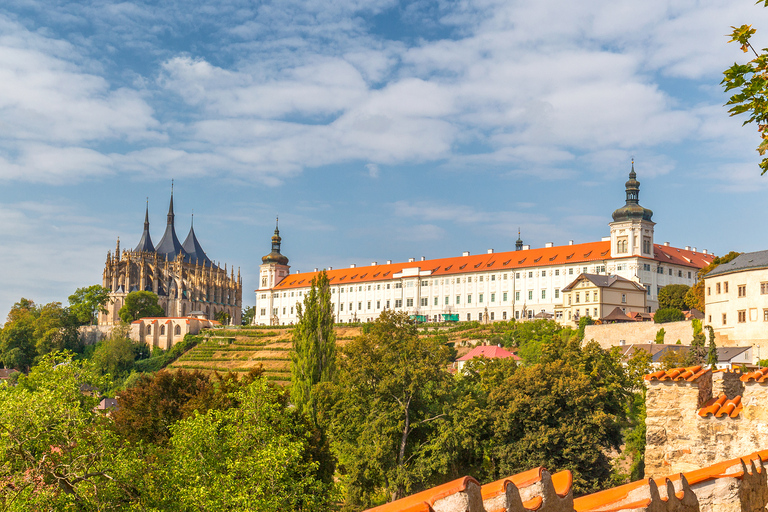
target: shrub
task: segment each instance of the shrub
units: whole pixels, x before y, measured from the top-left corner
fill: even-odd
[[[654,318],[654,323],[664,323],[684,320],[685,317],[681,310],[673,308],[664,308],[656,311]]]

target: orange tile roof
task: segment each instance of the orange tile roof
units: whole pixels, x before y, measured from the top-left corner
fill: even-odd
[[[718,398],[709,400],[698,412],[699,416],[704,417],[710,417],[710,415],[714,415],[714,417],[719,418],[724,416],[732,418],[737,418],[742,409],[741,396],[737,396],[730,401],[725,394],[721,394]]]
[[[422,511],[426,512],[432,510],[432,505],[437,501],[451,495],[465,491],[470,484],[481,485],[473,477],[466,476],[421,492],[368,510],[367,512],[397,512],[406,511],[413,512]]]
[[[483,357],[491,359],[496,358],[512,358],[516,360],[521,360],[521,358],[515,354],[495,345],[482,345],[474,348],[469,352],[463,356],[457,359],[457,361],[467,361],[477,357]]]
[[[677,368],[665,371],[661,370],[644,376],[644,380],[651,381],[657,380],[660,381],[683,381],[692,382],[712,371],[708,368],[703,368],[701,365],[684,368]]]
[[[760,383],[764,383],[768,378],[768,367],[764,367],[766,368],[761,368],[753,372],[744,374],[740,378],[741,381],[746,382],[754,381]]]
[[[610,241],[600,241],[580,244],[512,251],[419,261],[326,270],[332,285],[346,284],[368,283],[392,279],[392,275],[404,270],[419,267],[423,271],[430,271],[430,276],[446,276],[471,272],[479,272],[491,270],[507,270],[596,261],[610,260]],[[715,256],[663,246],[656,245],[657,255],[655,259],[680,265],[701,268],[709,264]],[[309,287],[312,280],[319,272],[291,273],[273,288],[278,290]]]

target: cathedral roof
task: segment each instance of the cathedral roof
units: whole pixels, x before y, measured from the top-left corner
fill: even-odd
[[[143,233],[139,243],[135,249],[136,252],[154,252],[155,248],[152,242],[149,231],[148,208],[148,202],[147,207],[145,214],[144,229]]]
[[[614,222],[630,220],[634,219],[651,221],[653,213],[650,209],[644,208],[639,204],[639,191],[640,183],[636,178],[633,161],[631,170],[629,174],[629,180],[625,183],[626,193],[626,201],[624,206],[614,211],[612,215]]]
[[[171,195],[169,210],[167,217],[167,224],[165,232],[156,250],[157,254],[164,256],[169,261],[175,261],[180,252],[184,256],[189,256],[179,241],[175,231],[174,220],[175,216],[173,210],[173,195]]]
[[[188,254],[188,261],[205,265],[206,266],[212,266],[212,262],[205,253],[196,237],[194,230],[193,223],[191,224],[190,230],[182,246],[183,250]]]

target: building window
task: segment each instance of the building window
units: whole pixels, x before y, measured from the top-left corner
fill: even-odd
[[[381,309],[381,301],[379,300],[377,300],[376,305],[376,310]]]
[[[559,288],[555,288],[554,291],[554,298],[557,299],[560,297],[560,290]]]
[[[495,301],[495,293],[491,293],[491,303],[494,303]]]
[[[647,285],[647,284],[643,286],[645,286],[647,295],[650,296],[651,294],[651,289],[650,285]]]
[[[292,306],[290,309],[290,313],[292,316],[294,312],[294,308]]]
[[[707,287],[707,294],[708,296],[711,295],[711,287]]]
[[[728,293],[728,283],[727,281],[723,283],[723,293]]]
[[[437,306],[438,304],[438,300],[439,300],[437,296],[435,296],[434,299],[434,306]]]
[[[517,279],[520,279],[520,274],[518,271],[515,276]]]
[[[727,321],[727,318],[726,313],[723,313],[722,316],[722,324],[725,325],[726,325]]]
[[[626,239],[620,239],[618,240],[617,241],[617,253],[627,253],[628,251],[628,244]]]
[[[469,294],[467,296],[467,304],[471,304],[472,302],[472,296],[473,295]]]
[[[768,322],[768,309],[765,309],[763,310],[764,322]]]
[[[745,323],[746,321],[746,310],[742,310],[738,311],[738,323]]]
[[[484,280],[484,276],[480,275],[482,276],[479,276],[479,282],[483,282]]]
[[[402,299],[395,299],[395,308],[402,308]]]
[[[667,270],[669,271],[668,272],[671,277],[673,274],[673,272],[671,268]]]
[[[626,303],[626,294],[622,294],[621,297],[621,301],[622,303]]]
[[[420,303],[422,307],[424,307],[428,306],[428,298],[421,298]]]
[[[533,278],[533,272],[529,272],[528,275],[529,278]]]
[[[262,308],[260,311],[260,316],[264,316],[266,315],[266,311],[265,308]]]
[[[390,308],[390,300],[387,300],[386,303],[385,308],[388,309]]]
[[[716,293],[719,294],[721,293],[721,285],[720,283],[716,283]]]
[[[151,335],[152,331],[152,327],[153,326],[149,325],[147,327],[147,335]]]
[[[178,325],[176,325],[175,328],[175,335],[177,335],[177,336],[181,334],[181,327]]]
[[[483,303],[484,301],[484,294],[480,293],[482,294],[479,294],[479,303]]]
[[[490,312],[490,320],[492,320],[492,322],[495,318],[494,312]]]
[[[541,297],[542,299],[546,299],[546,291],[547,290],[543,289],[541,291]]]
[[[682,278],[683,277],[682,274],[682,270],[678,270],[678,277]]]
[[[560,270],[558,269],[557,269],[554,271],[554,275],[557,276],[561,275],[560,274]]]
[[[593,301],[596,302],[598,301],[598,293],[597,291],[593,291]]]
[[[520,300],[520,292],[518,291],[516,292],[515,293],[515,300],[518,301]]]
[[[165,327],[166,326],[162,325],[160,327],[160,335],[164,335],[165,333]]]
[[[496,277],[494,273],[492,276],[491,274],[491,281],[495,281],[496,280],[495,277]]]
[[[580,293],[576,292],[578,293],[575,293],[575,303],[580,303]]]
[[[650,238],[644,238],[643,243],[643,252],[647,254],[651,254],[651,243]]]
[[[520,318],[520,311],[515,311],[515,318],[518,319]]]
[[[573,275],[573,268],[569,268],[568,271],[568,273],[569,275]]]
[[[508,292],[503,292],[502,296],[502,300],[503,302],[507,302],[508,298]]]
[[[547,271],[543,270],[541,272],[541,277],[546,277],[546,272]]]
[[[444,303],[445,305],[449,305],[449,296],[445,296],[444,299]]]
[[[568,305],[571,305],[572,303],[572,296],[570,295],[568,295]]]
[[[664,272],[662,265],[661,267],[660,265],[657,269],[657,273],[659,274],[663,274]]]
[[[528,300],[533,300],[533,292],[531,289],[528,293]]]
[[[367,309],[370,310],[371,308],[371,301],[367,301]]]
[[[471,319],[471,313],[467,313],[467,321],[470,321]]]
[[[768,282],[761,282],[760,288],[761,292],[761,294],[768,294]]]
[[[282,312],[283,315],[287,314],[286,313],[286,307],[283,307]]]
[[[339,310],[342,311],[344,310],[344,303],[340,303],[339,306]]]
[[[644,264],[643,265],[643,270],[646,271],[650,271],[651,269],[651,268],[650,264],[646,264],[648,263]]]
[[[407,298],[406,301],[406,306],[408,307],[412,307],[413,305],[413,298]]]
[[[507,319],[507,313],[508,312],[504,311],[502,313],[502,319],[505,320]]]
[[[428,286],[429,284],[430,283],[426,280],[422,280],[424,281],[421,281],[421,286],[424,287]]]
[[[587,267],[583,267],[582,273],[587,273],[588,269]]]
[[[598,314],[598,310],[599,309],[595,308],[593,310],[593,318],[597,318]]]
[[[459,305],[460,303],[460,295],[456,295],[456,304]]]
[[[738,297],[746,297],[746,285],[738,285],[737,289],[738,295]]]

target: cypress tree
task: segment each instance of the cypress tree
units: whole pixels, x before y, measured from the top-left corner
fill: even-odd
[[[705,328],[707,328],[709,335],[708,351],[707,360],[707,364],[711,366],[711,368],[715,369],[718,361],[717,348],[715,342],[715,337],[714,330],[710,325]]]
[[[291,397],[293,404],[309,418],[313,424],[317,424],[316,403],[314,388],[317,383],[332,381],[336,365],[336,350],[333,312],[330,294],[330,282],[324,270],[311,281],[311,288],[305,295],[303,304],[297,304],[298,322],[293,332],[291,360]]]

